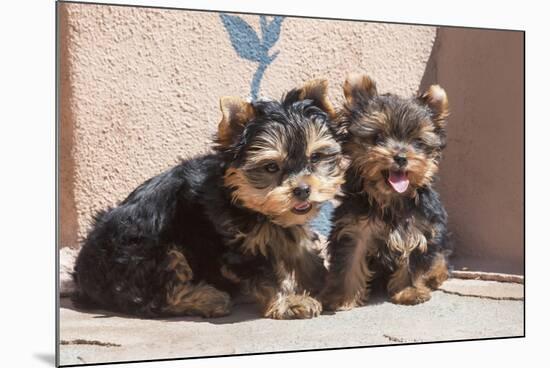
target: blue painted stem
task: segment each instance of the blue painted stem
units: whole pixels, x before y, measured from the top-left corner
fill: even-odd
[[[260,89],[260,84],[264,74],[267,68],[275,59],[278,56],[279,52],[274,53],[272,56],[267,55],[267,51],[265,55],[266,56],[262,56],[260,62],[256,71],[251,81],[251,96],[252,100],[257,100]]]
[[[260,89],[260,83],[266,70],[269,65],[269,63],[267,63],[261,62],[258,67],[252,79],[251,84],[251,96],[252,100],[257,100],[258,96],[258,93]]]

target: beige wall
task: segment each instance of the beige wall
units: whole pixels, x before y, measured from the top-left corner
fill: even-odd
[[[74,4],[60,4],[61,81],[60,132],[61,245],[75,247],[88,228],[92,213],[124,198],[136,185],[176,163],[179,159],[207,151],[219,120],[218,99],[224,95],[249,96],[250,83],[259,63],[242,59],[234,49],[217,13]],[[331,99],[338,104],[341,100],[341,86],[346,74],[352,71],[366,71],[376,79],[380,90],[408,96],[431,83],[440,83],[449,93],[453,113],[449,127],[449,145],[442,166],[441,193],[448,208],[458,254],[457,263],[479,269],[522,272],[522,133],[522,40],[520,34],[414,26],[288,18],[283,21],[279,39],[269,53],[280,53],[267,69],[260,85],[260,95],[274,97],[310,78],[319,77],[329,78]],[[260,35],[259,16],[243,15],[243,19]]]
[[[495,31],[450,28],[440,28],[438,32],[436,41],[422,84],[440,83],[446,89],[451,105],[451,115],[448,128],[449,140],[441,168],[440,192],[449,213],[450,225],[458,256],[454,265],[493,271],[523,273],[523,96],[523,34],[519,32]]]
[[[224,95],[249,96],[250,82],[258,63],[239,58],[232,46],[218,14],[214,13],[73,4],[61,4],[60,9],[62,58],[61,72],[61,246],[77,246],[76,238],[84,234],[94,211],[123,199],[136,185],[176,163],[179,157],[187,157],[207,150],[220,118],[218,99]],[[348,71],[369,70],[377,79],[381,89],[409,95],[415,92],[423,74],[435,36],[435,28],[365,23],[284,18],[279,40],[271,50],[281,52],[267,70],[261,84],[261,94],[278,98],[285,91],[310,78],[325,77],[331,81],[330,92],[335,102],[341,99],[340,85]],[[242,16],[258,32],[259,16]]]

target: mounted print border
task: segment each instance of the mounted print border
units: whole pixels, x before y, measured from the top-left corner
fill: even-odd
[[[56,8],[57,232],[56,364],[60,366],[72,366],[290,352],[525,337],[525,168],[525,35],[523,31],[294,16],[59,1]],[[264,318],[256,305],[240,295],[232,300],[231,314],[217,318],[190,316],[147,318],[98,308],[83,308],[73,301],[78,289],[73,280],[73,267],[98,211],[118,205],[140,184],[185,160],[212,152],[222,115],[220,97],[237,96],[243,101],[278,100],[286,92],[319,78],[329,81],[325,96],[338,111],[346,102],[343,86],[350,73],[366,73],[375,80],[379,94],[390,93],[409,99],[437,84],[444,88],[450,102],[446,146],[435,185],[448,214],[449,238],[454,250],[450,260],[449,279],[435,291],[429,301],[413,306],[393,304],[384,291],[375,289],[366,305],[346,311],[324,311],[316,318],[284,320]],[[319,237],[321,254],[326,257],[325,246],[333,230],[334,211],[340,204],[337,197],[321,205],[319,214],[311,222],[311,227]]]

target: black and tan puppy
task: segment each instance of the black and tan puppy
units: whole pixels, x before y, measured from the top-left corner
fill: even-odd
[[[448,113],[448,101],[445,91],[435,84],[417,98],[405,99],[392,94],[379,95],[374,81],[365,75],[351,75],[344,84],[345,104],[336,124],[344,135],[343,152],[350,158],[350,165],[346,173],[345,198],[341,206],[336,209],[328,247],[330,270],[326,288],[323,292],[322,298],[327,309],[348,309],[366,303],[372,282],[377,279],[382,281],[394,303],[403,304],[422,303],[430,298],[430,289],[435,289],[448,277],[447,257],[450,253],[446,227],[447,215],[437,193],[432,186],[446,141],[445,126]]]
[[[340,190],[344,173],[340,166],[341,150],[331,130],[331,121],[334,111],[326,95],[327,83],[322,80],[315,80],[287,93],[281,101],[260,101],[249,103],[237,98],[221,98],[222,119],[219,126],[214,153],[187,161],[143,183],[116,207],[98,214],[79,255],[75,268],[75,278],[78,289],[77,301],[116,311],[148,317],[178,315],[224,316],[230,312],[231,296],[238,292],[248,293],[258,301],[263,316],[277,319],[310,318],[320,314],[322,306],[313,296],[322,287],[326,271],[314,243],[318,239],[307,224],[317,213],[322,203],[333,198]]]

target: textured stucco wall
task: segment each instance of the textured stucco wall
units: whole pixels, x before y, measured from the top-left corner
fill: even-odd
[[[220,96],[229,95],[249,96],[251,81],[259,63],[239,56],[218,13],[214,13],[76,4],[60,4],[61,49],[61,246],[77,246],[76,239],[84,234],[94,211],[123,199],[136,185],[176,163],[179,157],[186,157],[206,151],[220,118],[218,102]],[[325,77],[331,82],[330,93],[334,102],[342,101],[341,85],[347,73],[353,71],[367,71],[376,79],[381,90],[410,95],[417,91],[435,38],[436,28],[427,27],[287,18],[282,21],[279,38],[270,49],[270,55],[280,52],[266,69],[259,88],[260,95],[274,97],[310,78]],[[242,19],[259,35],[261,31],[260,16],[242,15]]]
[[[448,127],[449,141],[441,167],[439,187],[443,199],[449,213],[449,226],[452,231],[458,257],[455,264],[489,271],[523,273],[523,213],[524,209],[523,194],[523,117],[524,111],[523,68],[523,34],[519,32],[448,28],[439,28],[435,44],[421,85],[426,86],[433,83],[439,83],[447,90],[451,107],[451,114]]]

